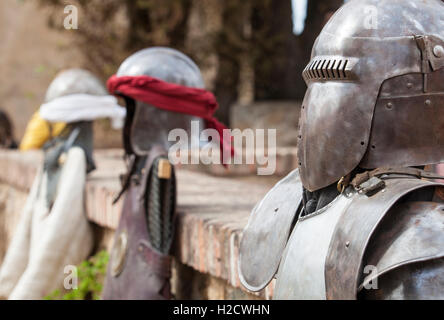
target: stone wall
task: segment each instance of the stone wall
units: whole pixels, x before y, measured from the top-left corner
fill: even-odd
[[[0,186],[0,265],[1,265],[3,258],[16,226],[21,215],[15,213],[21,211],[24,203],[26,202],[27,192],[23,191],[2,183]]]
[[[250,176],[244,177],[216,177],[212,175],[184,168],[177,169],[178,188],[178,220],[174,250],[173,290],[177,298],[184,299],[263,299],[272,297],[273,284],[261,292],[252,294],[241,287],[237,267],[238,263],[239,243],[250,212],[253,207],[279,178],[275,176],[269,177]],[[103,150],[95,153],[97,169],[89,176],[86,189],[86,209],[88,218],[95,226],[96,250],[111,248],[114,231],[118,224],[122,201],[113,206],[112,200],[120,189],[118,175],[125,171],[121,150]],[[0,258],[3,253],[13,233],[28,192],[42,157],[40,152],[21,153],[13,151],[0,151]],[[293,168],[289,164],[296,161],[282,162],[288,155],[288,149],[285,157],[278,157],[278,165],[281,163],[281,173],[287,172]]]
[[[254,102],[248,105],[237,104],[232,106],[230,113],[231,124],[232,128],[238,128],[242,130],[247,129],[276,129],[276,142],[278,147],[295,147],[297,144],[297,138],[299,129],[298,124],[302,103],[301,101],[293,100],[287,101],[262,101]]]

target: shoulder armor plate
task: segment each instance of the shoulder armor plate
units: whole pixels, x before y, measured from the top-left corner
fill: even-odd
[[[383,219],[391,208],[404,196],[413,191],[428,187],[442,186],[443,184],[417,179],[407,179],[390,179],[386,180],[386,188],[371,197],[363,195],[357,195],[350,205],[342,214],[337,224],[330,244],[325,266],[325,274],[326,294],[328,299],[356,299],[364,256],[371,237]]]
[[[372,237],[364,260],[366,265],[371,265],[376,267],[375,271],[368,275],[360,286],[360,291],[364,286],[382,275],[406,265],[419,262],[439,259],[444,257],[444,203],[413,201],[399,204],[395,206]],[[417,297],[421,299],[426,297]]]
[[[266,287],[268,283],[272,280],[277,271],[280,261],[291,231],[295,217],[302,200],[302,183],[301,183],[298,170],[294,170],[287,176],[275,185],[257,205],[253,210],[243,234],[240,246],[239,271],[241,283],[248,289],[252,291],[258,291]]]

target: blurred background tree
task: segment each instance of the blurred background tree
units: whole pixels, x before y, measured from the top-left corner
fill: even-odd
[[[85,67],[100,75],[104,79],[114,73],[122,61],[130,54],[140,49],[152,46],[168,46],[183,51],[194,59],[201,68],[207,87],[215,93],[220,104],[218,115],[221,120],[228,124],[230,107],[234,104],[248,104],[260,100],[302,100],[306,88],[300,74],[309,60],[311,48],[317,35],[330,16],[343,2],[342,0],[309,0],[305,31],[299,36],[293,35],[291,1],[273,0],[90,0],[40,0],[41,5],[53,9],[48,22],[53,28],[62,28],[64,16],[62,8],[71,3],[79,8],[79,30],[73,30],[76,44],[87,58]]]

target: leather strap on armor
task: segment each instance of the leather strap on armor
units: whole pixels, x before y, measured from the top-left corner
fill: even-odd
[[[405,167],[401,168],[378,168],[374,170],[365,172],[357,175],[352,179],[351,184],[356,190],[359,190],[361,185],[365,182],[369,180],[373,177],[380,177],[384,175],[396,174],[397,175],[405,175],[415,177],[421,179],[444,179],[444,177],[440,175],[433,172],[428,172],[421,169],[414,168],[410,167]]]

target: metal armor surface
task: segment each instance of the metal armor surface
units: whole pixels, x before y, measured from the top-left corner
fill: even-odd
[[[371,238],[363,264],[377,267],[375,271],[368,275],[359,287],[361,297],[385,299],[444,299],[444,258],[444,251],[443,247],[444,239],[443,227],[444,223],[444,203],[439,203],[416,201],[410,201],[395,206],[382,222],[380,227]],[[381,279],[377,284],[378,289],[366,290],[375,278]]]
[[[125,146],[127,150],[140,155],[146,155],[152,145],[162,145],[166,150],[173,142],[168,141],[168,135],[171,130],[176,129],[183,129],[187,131],[190,137],[191,129],[191,121],[195,120],[199,124],[200,130],[204,130],[204,125],[203,120],[197,117],[171,112],[159,109],[139,101],[128,101],[133,99],[127,99],[128,115],[124,129],[127,137],[125,139]],[[195,88],[204,88],[204,83],[199,69],[192,60],[177,50],[160,47],[155,47],[139,51],[125,60],[117,72],[117,76],[136,76],[145,75],[159,79],[168,82]]]
[[[56,98],[68,95],[75,94],[106,95],[107,95],[107,91],[99,79],[87,70],[79,69],[68,69],[59,73],[51,83],[46,93],[45,102],[48,102]]]
[[[299,218],[290,236],[279,267],[273,299],[279,300],[296,299],[325,299],[325,279],[324,275],[325,259],[327,255],[329,244],[337,222],[341,214],[352,200],[346,196],[340,195],[327,206],[307,216]]]
[[[396,272],[390,272],[381,276],[379,281],[377,290],[366,290],[360,293],[360,299],[411,300],[440,300],[444,299],[444,295],[442,289],[444,286],[444,274],[442,270],[444,269],[444,258],[422,261],[414,263],[406,264],[396,269]]]
[[[285,251],[278,271],[274,299],[356,299],[359,287],[365,279],[361,274],[364,261],[374,262],[374,259],[364,259],[365,255],[370,252],[369,243],[382,245],[390,252],[386,259],[390,268],[401,266],[408,260],[440,255],[437,245],[432,249],[424,247],[427,242],[418,243],[417,250],[403,253],[390,251],[390,246],[375,233],[383,220],[396,204],[402,202],[405,196],[444,185],[413,178],[391,176],[390,179],[385,179],[385,188],[370,197],[359,193],[350,188],[325,207],[308,216],[300,217],[293,230]],[[398,239],[407,238],[416,225],[409,228],[406,224],[398,234]],[[442,229],[441,218],[431,211],[426,212],[438,227]],[[419,215],[424,214],[424,210],[417,210],[415,214]],[[426,202],[432,207],[438,206],[430,202]],[[375,235],[375,241],[371,242],[372,235]],[[436,237],[437,243],[443,238]]]
[[[171,194],[154,190],[151,183],[153,175],[157,175],[155,161],[166,154],[161,148],[153,148],[143,164],[143,168],[139,172],[131,176],[131,184],[126,194],[121,218],[115,235],[113,248],[110,257],[102,298],[106,300],[162,300],[171,298],[170,285],[171,259],[168,255],[171,245],[172,237],[161,246],[155,248],[154,231],[150,227],[153,213],[150,207],[152,200],[149,196],[158,195],[167,198],[165,202],[169,202],[170,197],[174,197],[173,206],[175,205],[175,191]],[[159,228],[166,227],[166,223],[155,226]],[[169,180],[174,183],[174,171]],[[164,218],[174,221],[174,217]],[[171,212],[175,211],[173,207]]]
[[[423,94],[423,75],[419,74],[406,75],[387,80],[383,85],[376,105],[369,147],[360,165],[364,168],[375,168],[387,165],[407,166],[437,163],[442,161],[444,156],[440,154],[444,148],[444,114],[442,110],[444,105],[444,69],[428,74],[429,90],[427,94]]]
[[[439,110],[443,103],[444,29],[444,2],[440,0],[354,0],[346,3],[328,22],[315,42],[311,60],[303,74],[308,86],[301,113],[298,149],[299,169],[304,187],[310,191],[318,190],[335,182],[352,171],[361,164],[366,168],[375,168],[382,165],[403,166],[422,165],[444,161],[442,132],[444,116]],[[374,11],[373,26],[369,20],[369,8]],[[412,139],[411,130],[413,125],[418,135]],[[394,151],[390,157],[386,152],[389,147]],[[409,156],[400,157],[401,153]]]
[[[278,268],[286,244],[301,204],[302,196],[302,183],[301,183],[298,170],[296,169],[274,186],[252,211],[248,224],[244,230],[240,246],[239,271],[241,283],[248,289],[254,291],[258,291],[264,288],[273,278]]]
[[[307,203],[327,194],[337,185],[339,195],[327,205],[313,212],[307,204],[299,216],[283,253],[277,274],[274,299],[346,299],[367,298],[426,298],[443,297],[443,253],[442,248],[443,221],[442,201],[433,197],[433,192],[443,188],[443,184],[429,181],[440,178],[415,167],[444,161],[444,114],[441,109],[444,105],[444,0],[351,0],[338,10],[326,25],[317,39],[313,48],[311,61],[302,73],[308,87],[302,106],[298,147],[299,173]],[[368,265],[377,266],[377,273],[371,275],[378,278],[381,291],[360,290],[372,281],[372,277],[365,279],[365,270]]]
[[[418,179],[398,178],[385,180],[386,188],[370,198],[364,195],[356,195],[353,202],[349,206],[341,215],[330,243],[329,252],[325,262],[326,295],[328,299],[356,299],[364,257],[371,237],[391,208],[404,196],[413,191],[428,187],[439,186],[440,184]],[[403,261],[397,261],[398,264]]]

